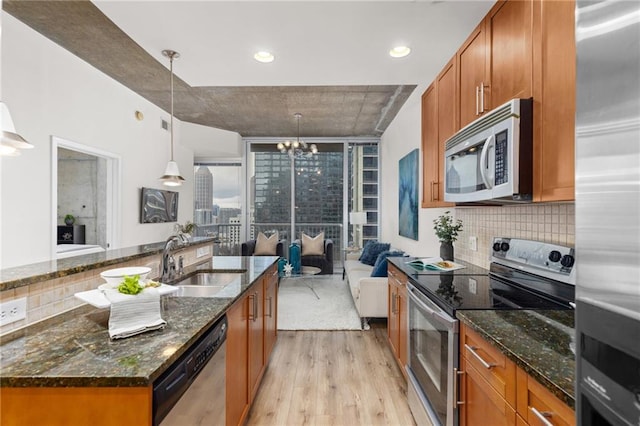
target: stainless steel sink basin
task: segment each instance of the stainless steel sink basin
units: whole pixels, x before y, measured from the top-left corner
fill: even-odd
[[[221,286],[223,287],[231,283],[236,280],[241,278],[242,273],[229,273],[207,272],[199,272],[174,284],[179,286],[183,285],[196,286]]]
[[[216,297],[221,298],[234,297],[240,294],[242,279],[242,272],[230,272],[226,273],[210,272],[199,272],[184,279],[174,284],[179,289],[173,296],[182,297]]]

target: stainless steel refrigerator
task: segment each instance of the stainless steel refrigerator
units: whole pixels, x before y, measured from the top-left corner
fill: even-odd
[[[576,6],[577,78],[576,153],[576,254],[577,262],[576,309],[577,367],[576,390],[576,413],[579,425],[640,425],[640,1],[578,1]]]

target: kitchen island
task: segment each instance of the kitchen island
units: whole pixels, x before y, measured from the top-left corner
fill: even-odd
[[[170,366],[275,264],[277,257],[214,257],[208,262],[185,271],[185,277],[194,271],[238,272],[238,278],[227,286],[232,292],[225,292],[225,297],[208,297],[204,298],[163,296],[162,301],[162,316],[167,322],[166,328],[119,340],[110,340],[108,333],[109,310],[83,306],[47,320],[6,335],[1,338],[0,396],[3,402],[1,424],[34,424],[46,416],[65,420],[51,423],[69,424],[91,420],[91,424],[114,424],[116,419],[134,424],[150,424],[152,416],[152,386],[154,381]],[[109,416],[86,417],[86,413],[109,405]]]

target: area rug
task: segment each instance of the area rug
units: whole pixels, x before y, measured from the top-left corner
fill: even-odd
[[[347,283],[338,275],[323,276],[283,278],[280,283],[278,297],[278,329],[283,330],[361,330],[360,321]]]

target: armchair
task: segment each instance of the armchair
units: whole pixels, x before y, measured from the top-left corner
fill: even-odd
[[[301,255],[301,264],[304,266],[310,266],[317,267],[321,269],[320,275],[333,274],[333,268],[334,264],[333,255],[333,241],[330,239],[324,239],[324,253],[321,255]],[[293,242],[302,248],[302,243],[300,239],[297,239]]]
[[[253,256],[255,251],[256,243],[256,239],[252,240],[241,243],[241,256]],[[285,248],[286,240],[280,239],[276,246],[276,256],[285,257]]]

